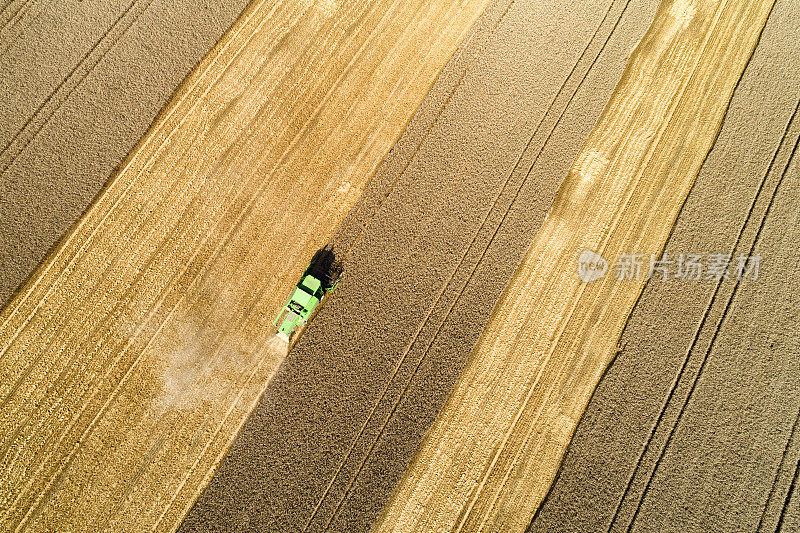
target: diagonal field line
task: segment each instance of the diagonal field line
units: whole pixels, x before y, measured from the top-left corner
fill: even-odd
[[[800,411],[799,409],[786,442],[781,459],[777,467],[770,490],[764,503],[762,512],[758,523],[755,532],[760,533],[764,525],[769,505],[773,498],[777,490],[780,475],[785,467],[791,445],[797,438],[798,432],[800,428]],[[791,483],[788,491],[791,492]],[[776,532],[780,527],[776,527]]]
[[[147,138],[141,147],[147,146],[155,137],[158,132],[165,128],[167,121],[193,89],[198,86],[210,69],[238,34],[246,28],[251,19],[258,10],[255,6],[253,11],[245,15],[242,24],[233,31],[231,39],[227,41],[218,49],[215,58],[208,62],[205,69],[196,78],[194,84],[188,87],[175,104],[168,111],[161,122],[157,125],[153,135]],[[35,287],[55,262],[56,258],[66,249],[66,244],[77,235],[78,231],[87,221],[88,217],[84,216],[66,239],[64,245],[57,250],[52,260],[41,271],[42,275],[36,278],[30,289]],[[1,357],[32,318],[38,308],[57,284],[53,283],[47,292],[17,331],[12,338],[0,352]],[[153,161],[155,155],[151,155],[146,164],[123,191],[122,195],[113,202],[111,207],[102,220],[105,221],[116,206],[142,174],[149,163]],[[1,328],[7,324],[20,308],[22,303],[30,296],[33,290],[29,290],[13,311],[9,314]],[[230,65],[246,46],[258,30],[257,28],[236,52],[226,66]],[[188,112],[181,119],[165,139],[160,143],[159,147],[163,146],[186,119]],[[81,247],[83,249],[102,224],[99,224],[92,232]],[[131,166],[136,158],[136,154],[127,161],[121,173]],[[258,28],[262,26],[264,21],[273,14],[274,9],[259,23]],[[190,106],[190,111],[196,106],[200,99],[196,99]],[[76,253],[68,263],[72,264],[80,254]],[[204,96],[215,82],[212,82],[203,92]],[[74,455],[78,448],[74,448],[70,455]],[[221,74],[217,74],[217,80]]]
[[[89,49],[72,69],[38,107],[17,132],[0,151],[0,158],[6,155],[9,149],[26,130],[45,108],[82,66],[93,61],[86,72],[80,76],[74,86],[66,89],[64,97],[50,112],[41,124],[34,126],[32,135],[22,141],[22,145],[0,168],[0,176],[6,172],[16,159],[34,139],[78,86],[86,79],[110,50],[153,2],[153,0],[145,0],[144,7],[133,15],[131,19],[118,35],[112,38],[107,49],[96,58],[89,61],[89,58],[101,44],[105,44],[107,38],[140,0],[135,0],[121,13],[93,46]]]
[[[533,133],[504,184],[500,193],[496,198],[471,242],[453,273],[438,296],[434,304],[429,310],[405,351],[399,363],[377,402],[373,406],[369,416],[362,426],[361,430],[352,443],[344,459],[339,466],[315,510],[317,511],[336,478],[354,449],[356,443],[363,433],[376,410],[379,403],[383,400],[390,385],[417,339],[423,328],[427,323],[433,310],[441,299],[453,278],[463,263],[484,227],[495,206],[503,194],[513,175],[527,152],[541,125],[549,114],[567,83],[574,73],[609,14],[615,2],[611,1],[603,19],[579,58],[566,78]],[[522,181],[504,214],[500,223],[496,228],[487,245],[484,249],[479,260],[473,267],[466,282],[455,299],[444,319],[446,321],[473,275],[478,265],[482,260],[497,234],[502,224],[530,174],[532,168],[566,111],[575,95],[607,44],[611,35],[616,28],[630,0],[628,1],[603,45],[565,105],[564,109],[543,143],[540,147],[525,177]],[[344,495],[338,504],[335,511],[326,524],[326,529],[330,524],[347,496],[355,480],[387,424],[408,387],[410,380],[404,387],[400,395],[394,404],[386,421],[382,426],[379,433],[367,454],[361,462],[357,472],[351,479]],[[416,365],[411,380],[415,375],[423,360],[442,328],[441,324],[435,331],[432,340]],[[310,525],[313,515],[307,523],[306,528]]]
[[[783,530],[783,526],[786,514],[788,510],[791,500],[794,495],[800,473],[800,459],[798,459],[790,485],[784,500],[779,519],[776,525],[775,533],[778,533]]]
[[[4,19],[0,24],[0,43],[6,40],[2,34],[10,31],[17,26],[19,22],[25,18],[37,5],[47,2],[49,0],[25,0],[17,10],[7,14],[8,8],[13,4],[13,0],[0,11],[0,18]],[[25,25],[18,29],[18,36],[31,25],[35,18],[29,16],[30,21]],[[0,52],[0,56],[4,55],[12,45],[14,41],[6,41],[8,45]],[[45,9],[53,1],[51,0],[45,5]]]
[[[717,324],[708,347],[704,352],[699,369],[694,378],[688,394],[679,411],[678,416],[670,431],[666,442],[660,452],[653,469],[650,474],[635,511],[626,531],[630,532],[637,518],[645,497],[651,485],[667,449],[670,444],[680,422],[691,399],[719,334],[724,324],[741,283],[741,279],[737,279],[730,295],[723,310],[722,317]],[[752,256],[781,185],[793,160],[800,142],[799,136],[769,201],[763,217],[760,222],[754,239],[749,249],[748,255]]]
[[[95,416],[90,424],[84,432],[80,440],[82,440],[94,426],[111,401],[116,395],[124,383],[131,374],[132,369],[137,365],[146,350],[143,350],[128,370],[123,378],[117,385],[114,390],[105,403],[103,407]],[[285,152],[283,158],[275,165],[275,169],[279,167],[284,158],[293,148],[302,137],[305,126],[312,121],[327,101],[338,83],[338,80],[320,102],[315,110],[310,115],[305,124],[301,129]],[[241,222],[250,211],[257,197],[259,196],[266,184],[263,184],[256,194],[252,195],[251,199],[248,203],[246,208],[242,212],[234,225],[223,240],[213,255],[215,255],[223,246],[232,233],[239,227]],[[357,52],[348,64],[347,68],[342,72],[337,80],[344,75],[367,46],[375,34],[373,33],[371,37],[367,39],[362,44]],[[56,472],[48,484],[48,486],[52,485],[79,448],[74,447],[65,461],[63,461],[63,467]],[[133,339],[130,339],[123,351],[117,357],[118,362],[122,356],[132,344]],[[142,324],[133,337],[137,337],[146,324]],[[202,272],[193,278],[192,285],[201,276]],[[164,324],[166,321],[159,326],[159,331]],[[170,311],[170,316],[177,305]],[[154,335],[148,343],[149,344],[156,335]],[[155,313],[155,309],[150,315],[151,316]]]
[[[0,29],[4,28],[6,23],[11,19],[15,17],[26,5],[32,1],[37,1],[35,0],[22,0],[20,7],[15,11],[13,11],[8,19],[3,22],[3,26]],[[13,5],[15,0],[9,0],[0,10],[0,17],[6,19],[6,12],[10,11],[10,7]]]
[[[529,529],[537,519],[545,503],[550,500],[551,494],[553,491],[563,472],[563,457],[560,464],[554,481],[551,485],[547,493],[542,501],[542,505],[537,510],[529,526]],[[617,359],[618,356],[624,348],[624,345],[617,350],[608,366],[603,370],[599,382],[603,381]],[[637,308],[641,299],[644,297],[644,290],[639,293],[633,306],[633,309]],[[679,218],[684,211],[686,205],[684,202],[679,209],[677,217]],[[595,389],[589,399],[589,403],[591,404],[597,392],[597,389]],[[689,189],[691,194],[697,182],[693,182]],[[727,116],[727,109],[725,115],[722,121],[723,127]],[[738,88],[742,78],[740,78],[737,82],[735,87]],[[709,149],[709,152],[704,159],[704,163],[708,159],[708,155],[712,152]],[[787,124],[783,137],[785,135],[787,129],[788,131],[789,124]],[[798,415],[798,420],[800,420],[800,412]],[[775,155],[778,154],[773,154],[773,162]],[[567,449],[572,446],[571,445],[571,442]],[[721,126],[720,131],[721,133],[722,128]],[[714,142],[716,143],[716,137]],[[649,281],[646,285],[649,285]],[[717,138],[719,135],[718,131]],[[798,102],[799,106],[800,102]]]
[[[619,517],[623,503],[631,489],[635,478],[644,461],[644,457],[648,452],[655,436],[657,430],[665,416],[669,405],[676,394],[678,386],[688,365],[691,354],[698,343],[701,331],[709,317],[721,287],[721,280],[717,284],[684,358],[682,365],[674,380],[668,396],[640,454],[635,467],[629,477],[623,494],[618,502],[606,533],[611,531]],[[734,251],[739,246],[748,223],[753,215],[757,204],[771,172],[781,151],[792,124],[800,109],[800,100],[799,100],[790,119],[785,126],[784,132],[775,150],[751,204],[744,222],[740,228],[737,238],[732,248]]]

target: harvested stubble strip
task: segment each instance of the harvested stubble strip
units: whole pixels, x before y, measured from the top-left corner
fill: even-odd
[[[623,254],[637,253],[647,257],[660,252],[701,165],[716,136],[734,88],[754,48],[773,1],[702,1],[674,0],[662,2],[652,25],[632,56],[620,82],[605,111],[561,187],[546,220],[495,311],[454,390],[380,519],[378,531],[524,531],[555,476],[563,452],[598,380],[614,354],[621,330],[644,284],[645,271],[638,280],[616,280],[613,270],[600,280],[583,284],[577,275],[578,256],[586,249],[600,253],[611,262]]]
[[[102,194],[28,284],[0,315],[0,529],[133,531],[175,528],[206,482],[285,354],[270,342],[271,321],[314,250],[328,241],[422,100],[431,83],[485,5],[485,0],[444,1],[358,0],[336,2],[255,1],[196,69]]]

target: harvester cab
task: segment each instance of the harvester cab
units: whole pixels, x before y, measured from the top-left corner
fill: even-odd
[[[310,319],[326,294],[334,290],[341,274],[341,265],[335,260],[335,256],[332,250],[327,246],[316,252],[288,299],[281,311],[274,321],[274,325],[278,328],[277,336],[288,343],[297,327],[305,325]]]

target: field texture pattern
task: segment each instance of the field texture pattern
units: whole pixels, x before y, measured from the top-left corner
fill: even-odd
[[[28,284],[0,314],[0,504],[3,529],[70,530],[102,529],[131,531],[175,528],[205,483],[284,356],[286,349],[270,341],[271,321],[313,251],[331,237],[410,118],[443,65],[484,7],[483,0],[456,2],[345,2],[255,1],[192,74],[108,186]]]
[[[626,71],[607,108],[560,189],[545,222],[495,312],[454,391],[393,496],[380,521],[378,531],[422,531],[441,530],[524,531],[554,478],[565,448],[597,382],[614,355],[622,328],[644,284],[639,280],[616,280],[612,275],[590,284],[582,283],[576,273],[578,256],[587,248],[610,258],[633,252],[648,255],[660,252],[702,163],[714,141],[732,93],[759,37],[773,2],[693,2],[679,0],[662,2],[653,24],[632,56]]]
[[[558,477],[530,529],[534,533],[600,531],[697,532],[716,531],[767,532],[800,530],[797,476],[800,451],[800,376],[798,362],[800,347],[798,243],[800,239],[798,140],[800,133],[800,5],[796,2],[777,0],[755,52],[733,96],[720,135],[703,166],[664,250],[672,259],[683,253],[761,254],[759,276],[738,281],[736,277],[695,281],[650,279],[627,324],[621,340],[621,351],[598,387],[576,432]]]
[[[439,77],[419,111],[334,239],[337,249],[348,250],[342,284],[295,345],[207,487],[181,526],[183,531],[217,531],[230,526],[262,531],[367,531],[371,527],[443,404],[492,310],[543,221],[561,182],[592,130],[619,81],[631,52],[648,28],[657,7],[654,1],[559,0],[543,4],[536,0],[506,0],[491,3]]]
[[[136,145],[187,74],[206,55],[247,5],[247,0],[93,0],[58,2],[45,0],[9,0],[0,7],[0,121],[0,308],[7,302],[87,208],[120,163]]]

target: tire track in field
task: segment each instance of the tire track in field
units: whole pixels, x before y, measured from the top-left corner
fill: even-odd
[[[781,474],[785,471],[787,459],[789,455],[789,451],[793,448],[792,444],[797,440],[799,434],[798,431],[800,428],[800,409],[795,419],[793,425],[788,437],[779,463],[774,476],[772,485],[771,486],[756,528],[756,533],[760,533],[764,526],[768,511],[779,486]]]
[[[0,56],[5,55],[8,51],[24,32],[32,26],[35,21],[54,3],[54,0],[27,0],[27,3],[11,16],[11,18],[0,27],[0,43],[4,43],[0,51]],[[26,18],[27,20],[22,24],[19,22]]]
[[[775,533],[782,531],[786,514],[795,491],[800,475],[800,459],[799,457],[794,470],[793,477],[782,506],[781,512],[775,529]]]
[[[212,253],[209,260],[204,262],[205,267],[203,268],[193,276],[190,282],[189,288],[173,306],[168,313],[167,319],[163,320],[158,329],[149,339],[147,345],[149,346],[153,339],[157,337],[160,330],[181,302],[186,294],[190,293],[192,288],[198,280],[202,278],[204,274],[213,261],[213,257],[219,254],[235,231],[241,224],[259,196],[268,184],[264,182],[257,192],[251,196],[247,206],[237,218],[237,221],[226,234]],[[310,114],[305,125],[301,127],[298,133],[281,156],[278,162],[273,165],[273,171],[281,166],[288,156],[293,148],[301,139],[306,133],[306,128],[315,118],[324,105],[339,85],[343,77],[347,74],[348,69],[340,73],[338,80],[329,89],[324,97],[318,105],[314,112]],[[119,391],[125,382],[127,377],[131,375],[133,370],[139,363],[143,354],[148,351],[146,346],[127,371],[105,403],[103,408],[96,414],[91,423],[85,430],[79,440],[80,441],[88,435],[107,407]],[[149,316],[131,337],[123,350],[121,350],[113,364],[106,369],[106,376],[118,366],[119,362],[152,319],[161,308],[163,297],[161,302],[153,308]],[[52,487],[71,461],[78,449],[74,448],[58,470],[47,484]],[[73,423],[64,432],[59,442],[59,445],[66,434],[77,422],[92,402],[93,398],[84,405],[84,409],[79,413],[73,417]],[[358,52],[350,62],[350,67],[354,64],[356,59],[365,49],[371,38],[375,36],[377,32],[373,32],[362,44]],[[181,277],[188,269],[190,264],[194,262],[194,255],[193,258],[186,262],[184,270],[175,278]],[[227,205],[234,205],[236,200],[245,196],[245,192],[240,192],[236,199]],[[195,255],[199,252],[202,247],[202,243],[195,251]],[[315,86],[308,89],[306,93],[312,93]],[[102,321],[101,321],[97,329],[102,328]],[[319,85],[321,86],[324,81],[320,80]],[[295,85],[301,84],[301,81],[297,81]],[[208,234],[214,233],[213,228]],[[166,291],[162,297],[167,296]],[[318,56],[322,51],[317,51]],[[247,190],[246,186],[242,191]],[[157,257],[157,253],[152,257]],[[32,480],[36,476],[31,476]],[[220,220],[225,219],[222,216]],[[68,364],[66,368],[71,367]]]
[[[449,91],[445,99],[438,107],[433,119],[425,130],[419,141],[413,148],[406,161],[385,190],[379,197],[378,203],[368,211],[368,215],[355,235],[346,246],[341,258],[346,258],[354,245],[358,240],[371,220],[376,216],[384,202],[390,195],[395,186],[415,158],[419,150],[438,121],[453,95],[460,85],[472,65],[483,50],[486,42],[494,33],[515,0],[510,0],[502,11],[500,15],[493,25],[482,46],[476,51],[458,76],[456,82]],[[388,382],[356,437],[351,444],[343,460],[334,472],[332,477],[304,526],[303,531],[308,529],[316,516],[355,445],[375,411],[375,409],[388,390],[389,385],[403,363],[405,353]],[[355,218],[352,214],[362,207],[365,199],[363,194],[346,221],[337,231],[334,236],[333,242],[345,235]],[[414,340],[421,330],[418,329],[414,336]],[[426,318],[430,313],[430,308]],[[469,45],[465,44],[465,48]]]
[[[423,361],[461,297],[498,233],[531,173],[532,169],[586,78],[593,68],[618,26],[631,1],[626,0],[615,22],[600,48],[569,97],[557,119],[536,152],[534,158],[516,189],[499,222],[496,226],[490,238],[447,311],[444,318],[431,334],[431,338],[398,396],[391,406],[389,413],[346,488],[343,496],[322,530],[327,530],[346,499],[356,480],[414,378]],[[344,466],[383,399],[425,326],[447,290],[483,231],[497,204],[532,146],[541,126],[550,114],[569,81],[586,55],[617,1],[611,1],[600,23],[551,102],[520,155],[487,213],[474,237],[467,246],[456,268],[446,282],[401,356],[400,361],[351,446],[333,476],[305,527],[304,532],[311,525],[317,512]],[[369,219],[364,224],[356,237],[360,236]],[[410,161],[404,165],[402,173],[409,166]],[[420,142],[414,150],[414,155],[422,143]],[[381,200],[381,204],[388,196],[390,191]],[[398,181],[399,176],[393,180],[392,185]],[[511,3],[502,14],[507,13]],[[354,242],[347,249],[348,253]],[[453,94],[455,87],[447,99]]]
[[[39,0],[24,0],[18,9],[8,14],[5,12],[10,11],[9,7],[13,4],[13,0],[0,11],[0,33],[4,32],[9,27],[21,18],[24,14],[23,12],[33,4],[34,4]]]
[[[39,133],[68,98],[73,93],[96,67],[102,59],[152,3],[155,0],[133,0],[104,33],[101,37],[83,56],[73,68],[37,108],[17,132],[0,151],[0,176],[2,176]]]
[[[742,280],[736,280],[722,311],[721,317],[715,326],[711,339],[701,358],[699,367],[691,382],[686,398],[682,401],[677,416],[668,433],[666,441],[659,451],[653,467],[649,474],[644,488],[639,498],[626,531],[630,532],[638,516],[653,479],[673,438],[679,424],[693,395],[696,387],[705,367],[716,339],[724,323]],[[652,431],[645,448],[649,446],[652,441],[652,437],[656,432],[683,374],[699,337],[713,306],[714,301],[722,285],[722,279],[717,284],[710,303],[705,312],[688,351],[685,360],[671,390],[667,402],[661,412],[656,425]],[[760,220],[753,240],[749,248],[748,255],[752,255],[781,185],[800,143],[800,134],[793,146],[775,187],[771,194],[763,216]],[[786,137],[780,140],[779,146],[762,181],[732,250],[737,249],[756,205],[781,146]],[[797,106],[787,127],[787,131],[798,111]],[[637,463],[637,470],[642,463],[643,453]],[[625,494],[629,492],[631,485],[630,481],[626,488]],[[619,512],[624,496],[617,508]],[[614,526],[613,519],[608,531]],[[615,511],[614,519],[619,516]]]
[[[795,443],[798,437],[798,429],[800,429],[800,411],[799,409],[788,437],[771,486],[756,528],[756,533],[760,533],[764,528],[770,506],[777,492],[780,482],[781,474],[785,471],[790,450],[794,448],[793,443]],[[791,482],[787,492],[787,496],[792,493]],[[775,532],[777,532],[779,528],[776,524]],[[784,503],[784,508],[787,501],[785,498]]]
[[[14,0],[12,0],[0,9],[0,32],[5,31],[6,26],[10,24],[29,4],[37,2],[39,0],[22,0],[21,4],[15,12],[10,9],[14,2]]]
[[[14,43],[14,40],[18,39],[42,14],[52,6],[55,0],[25,0],[24,4],[17,10],[11,14],[7,18],[2,15],[7,10],[0,11],[0,43],[4,43],[0,51],[0,56],[5,55]],[[27,19],[24,23],[20,24],[23,19]]]
[[[670,391],[644,446],[640,454],[636,465],[627,482],[623,494],[616,507],[607,531],[610,532],[618,519],[620,512],[640,468],[658,430],[675,395],[690,361],[692,353],[699,340],[703,327],[711,313],[722,283],[722,279],[717,284],[685,356],[682,364],[673,382]],[[787,123],[781,138],[762,179],[732,248],[735,251],[743,237],[744,233],[753,214],[770,175],[800,108],[800,100]]]

